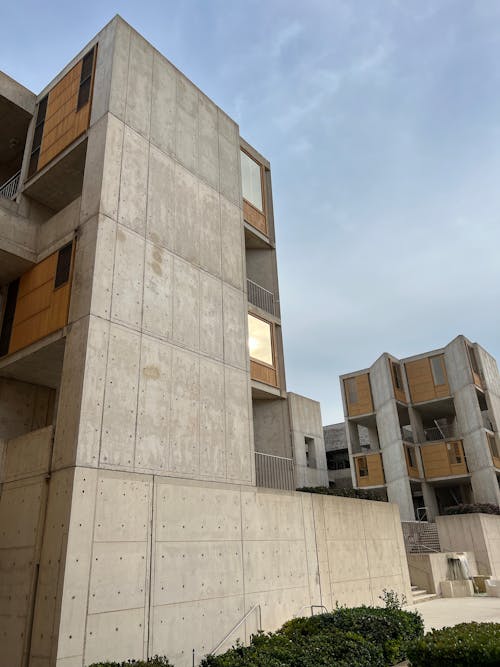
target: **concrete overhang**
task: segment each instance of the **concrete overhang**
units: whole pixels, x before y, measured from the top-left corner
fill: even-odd
[[[450,416],[455,416],[455,409],[452,396],[448,397],[435,399],[431,401],[413,404],[413,408],[416,409],[422,418],[433,419],[437,419]]]
[[[0,72],[0,185],[16,173],[21,167],[29,124],[35,110],[36,96],[31,92],[2,72]]]
[[[17,214],[17,207],[15,203],[0,198],[0,285],[3,285],[20,276],[36,262],[37,224]]]
[[[63,364],[65,344],[65,330],[62,329],[23,349],[0,359],[0,377],[8,378],[57,389],[59,385]]]

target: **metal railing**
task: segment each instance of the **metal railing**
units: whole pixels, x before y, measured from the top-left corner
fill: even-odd
[[[0,197],[8,199],[13,199],[17,193],[19,185],[21,171],[19,171],[7,181],[2,185],[0,187]]]
[[[295,490],[296,486],[295,481],[295,472],[293,459],[267,454],[260,452],[255,452],[256,472],[256,484],[260,487],[287,490]]]
[[[435,553],[441,551],[437,526],[435,523],[429,523],[425,521],[403,521],[401,522],[406,551],[413,554],[424,553]]]
[[[248,301],[257,307],[275,316],[275,301],[273,292],[267,290],[261,286],[249,279],[247,279],[247,283]]]
[[[441,425],[436,425],[436,427],[424,429],[424,432],[426,441],[431,441],[444,440],[456,437],[456,431],[454,425],[450,424],[445,424]]]

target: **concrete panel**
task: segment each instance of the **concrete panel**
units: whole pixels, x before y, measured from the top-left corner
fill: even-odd
[[[36,419],[39,401],[46,402],[52,390],[44,387],[39,387],[35,385],[6,378],[0,378],[0,439],[11,439],[47,424],[47,413],[43,422]]]
[[[176,109],[176,154],[179,161],[184,166],[190,171],[196,173],[198,158],[198,119],[197,114],[193,115],[187,111],[178,103]],[[178,83],[178,99],[179,97],[179,81],[183,81],[179,76]]]
[[[59,248],[62,243],[76,230],[80,223],[80,217],[81,197],[78,197],[66,207],[41,224],[37,226],[37,245],[38,260],[50,254]],[[74,278],[73,280],[73,290],[74,288]]]
[[[152,85],[153,65],[153,48],[141,36],[132,31],[130,42],[129,65],[127,87],[125,120],[126,124],[143,136],[149,139]]]
[[[296,541],[303,539],[301,494],[295,493],[264,491],[250,491],[242,490],[242,533],[244,541],[275,541],[279,540]]]
[[[494,468],[484,468],[484,469],[473,472],[471,476],[471,485],[475,502],[482,503],[491,503],[495,505],[500,505],[500,488],[498,484],[498,479]]]
[[[152,101],[150,140],[165,153],[173,155],[175,151],[175,125],[177,73],[171,64],[157,52],[154,53],[153,68]]]
[[[246,541],[243,554],[244,559],[245,591],[249,593],[266,592],[273,590],[300,587],[309,588],[307,572],[306,553],[303,533],[300,539],[292,540]]]
[[[121,181],[122,158],[123,154],[125,128],[122,122],[110,114],[107,114],[107,129],[105,147],[101,190],[100,199],[100,212],[115,220],[118,218],[119,200]],[[83,199],[85,191],[85,186],[82,196],[82,213],[83,211]],[[88,170],[86,165],[85,173],[86,175]]]
[[[224,366],[215,362],[200,358],[200,474],[211,479],[217,478],[221,479],[225,478],[226,466],[225,433],[224,398]]]
[[[383,354],[370,368],[370,384],[372,393],[374,409],[377,411],[388,401],[394,400],[394,390],[387,355]]]
[[[366,541],[366,550],[368,557],[368,566],[370,578],[381,578],[395,576],[401,576],[398,550],[396,541],[392,539],[373,539]]]
[[[89,591],[89,606],[88,613],[91,614],[143,607],[145,603],[146,571],[146,565],[147,547],[146,542],[111,542],[94,544]]]
[[[143,542],[147,540],[150,522],[150,513],[152,486],[151,476],[145,475],[137,475],[130,473],[121,473],[110,471],[104,471],[100,473],[97,485],[97,495],[94,542],[115,542],[119,543],[130,542]]]
[[[176,388],[172,397],[170,419],[171,428],[170,447],[170,471],[186,473],[199,473],[199,451],[200,447],[199,418],[199,358],[194,354],[174,348],[172,358],[172,386]]]
[[[78,239],[75,250],[75,254],[73,272],[68,318],[68,322],[74,321],[89,314],[91,309],[92,291],[93,281],[88,277],[93,275],[94,269],[98,227],[98,217],[96,216],[89,220],[80,227]]]
[[[107,372],[105,388],[100,457],[100,464],[117,466],[129,468],[133,466],[135,442],[137,397],[139,373],[140,336],[134,332],[117,325],[111,325],[110,330]]]
[[[218,130],[217,107],[205,96],[199,95],[199,161],[198,168],[200,178],[207,182],[210,186],[217,190],[219,189],[219,164],[218,141]]]
[[[100,318],[91,317],[89,322],[83,387],[81,397],[81,418],[79,422],[78,445],[76,456],[77,465],[98,466],[101,439],[101,430],[104,401],[105,381],[109,339],[109,322]],[[60,446],[64,446],[63,440]]]
[[[248,352],[246,334],[246,330],[247,304],[244,293],[238,291],[226,284],[223,285],[223,316],[224,338],[224,361],[229,364],[245,369],[248,363]]]
[[[153,601],[154,606],[175,603],[231,596],[242,595],[244,590],[241,541],[209,542],[195,542],[157,543],[155,561],[155,587]]]
[[[374,604],[370,581],[370,579],[346,581],[332,583],[332,602],[341,605],[349,606],[370,605]]]
[[[95,261],[93,269],[93,276],[91,302],[91,313],[102,318],[110,319],[113,284],[113,279],[115,256],[117,225],[114,220],[106,216],[99,215],[97,225],[97,234],[95,252]],[[86,279],[82,269],[82,280]],[[77,257],[78,259],[79,244],[77,246]],[[73,307],[73,297],[71,306]],[[75,264],[75,272],[77,267]]]
[[[243,230],[241,209],[227,201],[225,198],[221,198],[221,218],[222,240],[222,271],[223,279],[238,289],[243,289],[244,270],[243,261],[244,252],[243,251]]]
[[[173,542],[184,541],[217,541],[226,540],[233,541],[241,538],[241,522],[240,491],[230,486],[204,485],[164,479],[156,477],[155,535],[158,542],[169,541]],[[200,512],[203,507],[206,511]]]
[[[219,154],[220,176],[220,191],[222,195],[237,206],[241,206],[240,169],[239,153],[240,151],[238,143],[229,141],[225,136],[219,134]]]
[[[337,582],[353,581],[369,579],[370,575],[367,550],[364,541],[356,540],[340,540],[336,539],[327,541],[329,566],[331,581],[333,586]]]
[[[144,273],[144,287],[142,321],[142,330],[162,338],[172,339],[173,325],[173,272],[174,260],[172,255],[157,245],[146,242],[146,251]]]
[[[108,112],[111,83],[113,60],[115,46],[116,22],[114,22],[101,31],[98,37],[98,46],[95,71],[94,76],[92,102],[90,124],[92,125],[101,117]]]
[[[483,426],[479,405],[475,389],[473,385],[469,384],[455,391],[454,396],[454,401],[459,432],[463,435],[470,433],[479,429]]]
[[[449,344],[445,348],[444,356],[450,390],[453,395],[467,385],[469,385],[473,383],[470,364],[466,350],[465,344],[465,340],[463,336],[458,336]]]
[[[108,117],[103,117],[88,131],[87,147],[85,157],[85,165],[81,197],[81,221],[83,222],[99,213],[101,197],[101,192],[104,173],[105,155],[108,130]]]
[[[164,472],[168,470],[169,453],[170,407],[172,398],[171,369],[172,350],[169,345],[148,336],[142,336],[141,361],[139,379],[139,394],[135,459],[135,468],[151,471]]]
[[[399,426],[399,422],[396,405],[394,401],[387,402],[377,410],[376,419],[377,426],[380,444],[382,450],[386,447],[396,442],[402,442],[402,438]]]
[[[142,313],[144,271],[145,239],[132,232],[122,226],[118,226],[116,236],[116,245],[113,280],[113,287],[111,313],[113,320],[127,324],[135,328],[140,328]]]
[[[126,99],[128,84],[130,43],[131,37],[131,28],[123,20],[118,19],[116,23],[115,31],[115,46],[113,59],[109,105],[109,111],[124,122],[125,114]]]
[[[489,468],[495,478],[495,472],[492,466],[491,454],[489,448],[485,431],[480,429],[463,437],[463,446],[468,468],[470,472],[478,471],[487,468]],[[475,502],[482,502],[477,497]]]
[[[209,275],[201,271],[199,275],[200,281],[200,351],[215,359],[223,359],[223,343],[222,284],[220,280]]]
[[[173,307],[173,340],[178,343],[194,350],[198,350],[200,333],[199,326],[199,301],[200,297],[199,272],[194,266],[174,257],[174,284]]]
[[[144,659],[144,613],[143,608],[137,609],[127,609],[108,613],[92,614],[88,616],[85,644],[84,664],[88,665],[108,658],[117,661],[124,661],[128,659]]]
[[[414,508],[410,484],[408,478],[401,478],[387,483],[387,494],[389,502],[396,503],[399,507],[402,522],[403,521],[411,521],[415,520]]]
[[[148,172],[149,146],[147,141],[133,130],[125,126],[123,146],[118,222],[144,236],[146,225],[146,215]]]
[[[150,145],[147,212],[147,225],[146,236],[153,244],[172,250],[174,249],[175,213],[175,165],[174,161],[152,145]]]
[[[196,177],[177,164],[175,170],[175,237],[174,244],[176,253],[191,263],[198,264],[200,252],[200,231],[202,224],[202,219],[199,212],[198,199],[198,181]]]
[[[200,246],[199,261],[202,268],[216,276],[221,276],[221,213],[220,209],[221,201],[217,192],[201,182],[199,184],[199,205],[200,227]]]
[[[50,460],[52,449],[53,427],[49,426],[17,437],[6,442],[6,446],[3,470],[0,470],[0,481],[5,482],[9,482],[28,477],[33,477],[37,475],[42,475],[48,472],[50,467]]]
[[[225,402],[226,412],[225,417],[227,472],[227,478],[250,483],[252,479],[252,466],[253,450],[251,439],[248,398],[248,375],[244,372],[225,367]]]

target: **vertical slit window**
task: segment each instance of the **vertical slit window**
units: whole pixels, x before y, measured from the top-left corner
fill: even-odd
[[[43,136],[43,132],[47,108],[48,96],[46,96],[39,102],[35,128],[28,172],[28,177],[31,177],[37,170],[40,151]]]
[[[91,83],[93,68],[95,47],[90,52],[85,55],[82,61],[82,65],[78,98],[77,107],[77,111],[87,104],[90,98]]]
[[[442,356],[437,356],[435,357],[431,357],[430,361],[431,365],[432,372],[434,384],[435,386],[446,385],[446,378],[444,366],[444,360]]]
[[[368,477],[368,473],[367,458],[364,456],[357,458],[358,465],[359,477]]]
[[[356,379],[354,376],[353,378],[349,378],[345,380],[345,385],[349,403],[354,404],[358,402],[358,397]]]
[[[8,353],[10,342],[16,306],[19,284],[19,278],[9,284],[6,300],[4,314],[0,336],[0,358]]]
[[[67,283],[69,279],[70,273],[72,250],[72,243],[70,243],[59,250],[57,264],[56,273],[54,283],[54,289],[55,289]]]

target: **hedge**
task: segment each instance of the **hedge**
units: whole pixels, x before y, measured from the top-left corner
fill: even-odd
[[[121,662],[109,661],[94,663],[88,667],[173,667],[166,657],[160,656],[157,655],[145,661],[143,660],[130,660]]]
[[[456,515],[476,513],[480,513],[500,515],[500,508],[498,505],[487,503],[477,503],[473,504],[461,504],[444,508],[444,515]]]
[[[473,667],[500,665],[500,623],[482,623],[470,622],[437,630],[433,630],[424,637],[414,641],[408,646],[408,656],[412,667]]]
[[[317,486],[319,487],[306,487],[298,488],[297,491],[303,492],[320,494],[334,496],[376,501],[387,502],[387,499],[381,497],[374,492],[367,490],[347,488],[348,489],[339,489]]]

